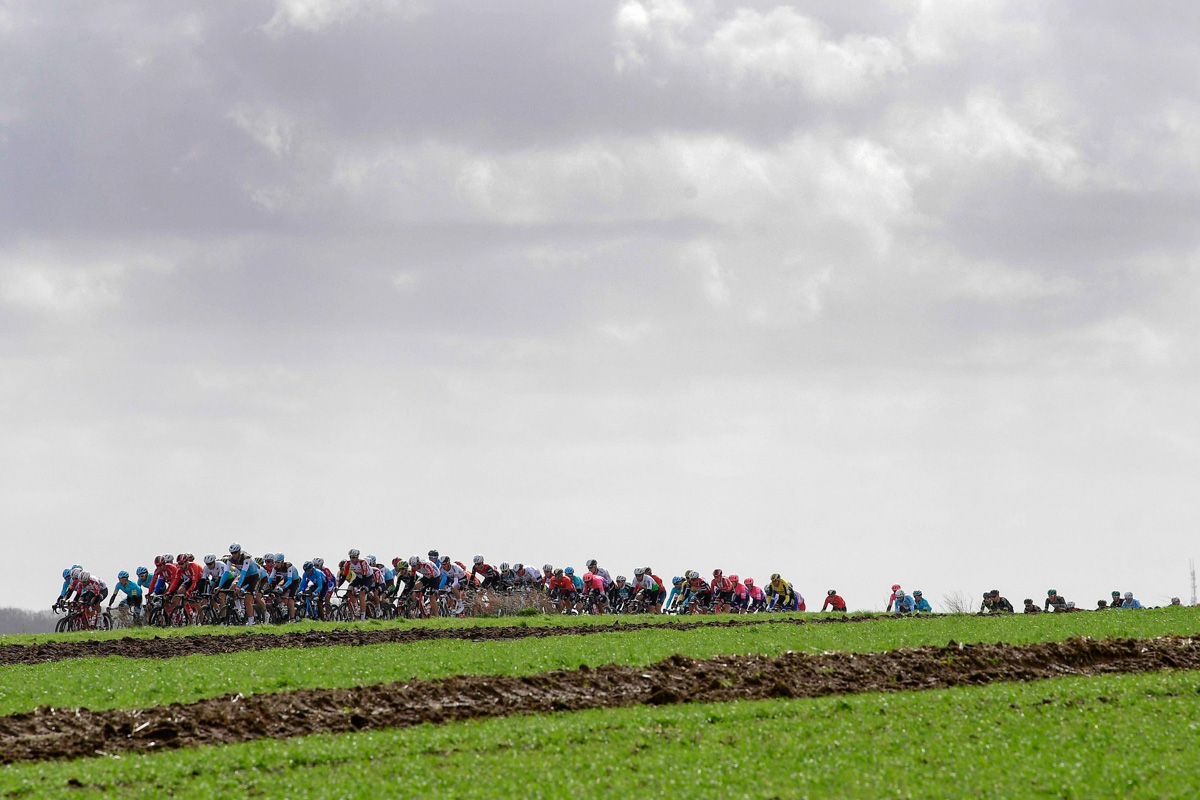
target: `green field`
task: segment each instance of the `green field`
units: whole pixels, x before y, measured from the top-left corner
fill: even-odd
[[[1098,638],[1200,633],[1200,611],[1190,608],[1138,612],[1002,617],[947,616],[921,620],[887,618],[846,625],[755,625],[732,628],[705,628],[687,631],[653,630],[480,642],[445,640],[400,644],[264,650],[220,655],[196,655],[170,659],[83,658],[43,664],[0,667],[0,715],[29,710],[38,706],[104,708],[131,708],[190,701],[236,691],[245,694],[303,688],[333,688],[461,674],[525,675],[556,669],[609,663],[643,665],[677,654],[699,657],[727,654],[840,651],[865,652],[926,645],[945,645],[948,641],[1025,643],[1062,640],[1079,634]]]
[[[665,707],[648,707],[515,717],[445,725],[242,744],[60,763],[20,764],[0,769],[0,794],[6,797],[52,797],[273,796],[295,798],[372,796],[383,786],[404,796],[565,798],[608,796],[631,791],[639,796],[1013,798],[1188,797],[1200,787],[1195,765],[1200,763],[1200,672],[1061,679],[1032,683],[897,694]]]

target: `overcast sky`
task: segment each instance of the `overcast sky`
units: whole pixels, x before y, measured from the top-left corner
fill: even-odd
[[[356,547],[386,558],[437,548],[456,557],[577,565],[595,556],[616,574],[648,562],[664,578],[690,568],[789,577],[811,603],[836,587],[854,608],[882,608],[893,581],[931,596],[999,588],[1015,602],[1053,587],[1082,606],[1126,588],[1150,604],[1189,594],[1187,568],[1200,528],[1200,352],[1200,3],[1051,2],[710,3],[667,0],[472,2],[401,0],[104,3],[0,0],[0,539],[11,574],[0,584],[0,605],[47,607],[57,594],[61,569],[78,561],[110,582],[160,552],[282,551],[295,562]]]

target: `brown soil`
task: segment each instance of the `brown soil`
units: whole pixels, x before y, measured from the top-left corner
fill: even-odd
[[[247,697],[237,695],[135,711],[117,710],[99,712],[46,709],[0,717],[0,763],[63,758],[298,736],[313,733],[396,727],[534,712],[572,711],[592,708],[787,697],[794,698],[877,691],[891,692],[1040,679],[1070,674],[1135,673],[1174,668],[1200,669],[1200,641],[1175,637],[1154,639],[1096,641],[1087,639],[1019,646],[978,644],[896,650],[884,653],[722,657],[701,661],[677,656],[647,667],[607,666],[523,677],[469,676],[341,689],[304,690]]]
[[[651,629],[674,630],[689,630],[701,627],[730,627],[761,624],[789,624],[793,625],[850,623],[879,619],[871,616],[846,616],[811,619],[781,619],[758,615],[727,620],[704,622],[669,622],[657,624],[618,622],[611,625],[587,624],[564,626],[481,626],[465,628],[419,628],[372,630],[344,630],[273,633],[202,634],[145,638],[124,637],[120,639],[67,641],[28,645],[0,645],[0,666],[41,663],[86,657],[120,656],[131,658],[168,658],[199,654],[223,654],[252,650],[402,643],[445,639],[456,640],[489,641],[568,635],[579,635]]]

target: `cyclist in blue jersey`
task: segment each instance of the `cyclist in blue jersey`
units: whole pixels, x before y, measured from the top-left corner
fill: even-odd
[[[255,608],[260,608],[265,618],[265,605],[256,594],[260,580],[265,579],[265,573],[262,567],[236,544],[230,546],[231,556],[230,565],[240,571],[240,575],[236,588],[237,595],[243,599],[245,609],[247,625],[256,625]]]
[[[324,597],[327,583],[326,577],[323,571],[316,568],[312,561],[303,563],[302,572],[298,588],[298,593],[303,600],[312,599],[313,607],[317,618],[322,619],[321,609],[322,601]]]
[[[114,601],[118,598],[118,593],[122,593],[126,596],[120,601],[119,607],[130,608],[135,615],[140,615],[142,608],[142,590],[140,586],[131,580],[128,572],[123,570],[118,573],[118,578],[108,602],[108,608],[112,608]]]

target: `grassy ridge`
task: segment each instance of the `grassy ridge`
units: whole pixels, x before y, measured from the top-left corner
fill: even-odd
[[[397,645],[284,649],[168,659],[83,658],[47,664],[0,667],[0,715],[29,710],[40,705],[60,707],[131,708],[190,701],[231,692],[254,693],[303,688],[333,688],[461,674],[525,675],[556,669],[609,663],[643,665],[677,654],[703,658],[723,654],[842,651],[865,652],[926,645],[945,645],[948,641],[1025,643],[1061,640],[1077,635],[1139,637],[1200,632],[1200,614],[1194,609],[1164,609],[1158,611],[986,618],[944,617],[922,620],[888,618],[848,625],[756,625],[733,628],[705,628],[688,631],[641,630],[619,633],[481,642],[446,640]]]
[[[0,770],[0,794],[23,797],[61,797],[71,785],[71,797],[256,796],[300,798],[373,795],[381,785],[400,785],[411,796],[573,798],[605,797],[624,787],[643,797],[688,796],[755,797],[1183,797],[1196,793],[1200,743],[1194,729],[1200,714],[1200,672],[1083,678],[900,694],[619,709],[507,718],[396,730],[309,737],[105,759],[15,765]]]
[[[661,615],[587,616],[570,616],[554,614],[525,617],[506,617],[442,618],[422,620],[399,619],[386,621],[374,620],[359,622],[323,622],[305,621],[282,625],[263,625],[252,628],[242,627],[201,626],[181,628],[142,627],[90,632],[0,635],[0,645],[22,645],[94,640],[98,641],[128,638],[149,639],[166,637],[216,635],[273,635],[306,631],[419,629],[424,628],[438,628],[457,629],[477,627],[509,627],[515,625],[549,627],[585,625],[610,626],[619,620],[621,625],[654,625],[674,622],[705,623],[734,619],[747,620],[745,615],[703,615],[682,617]],[[753,620],[816,619],[835,616],[827,613],[794,613],[748,617]],[[865,613],[861,616],[886,616]]]

